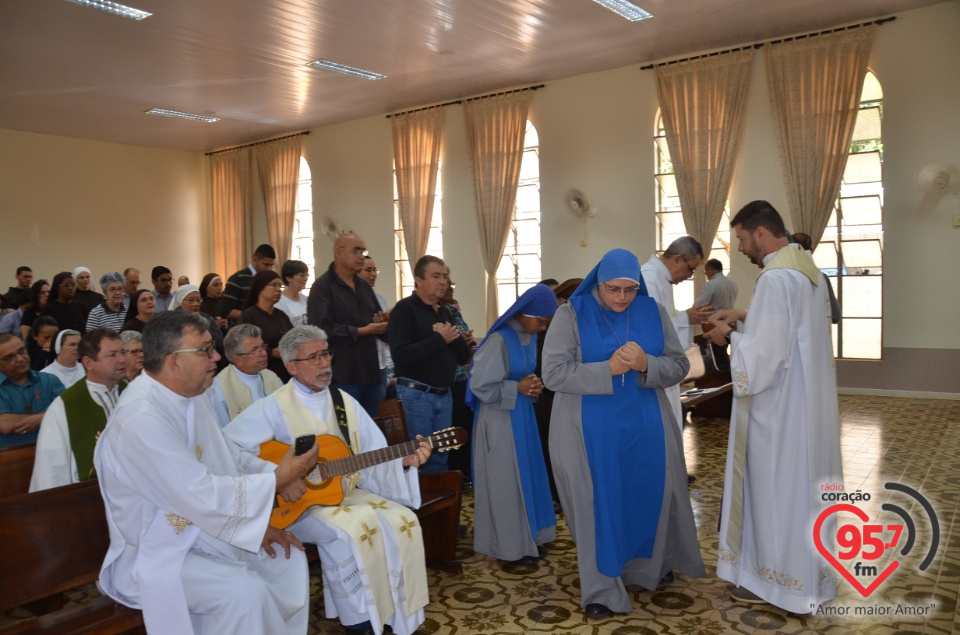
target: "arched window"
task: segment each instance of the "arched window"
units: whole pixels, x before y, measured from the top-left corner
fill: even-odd
[[[312,195],[312,177],[308,161],[301,155],[294,224],[293,240],[290,259],[301,260],[309,267],[309,283],[305,290],[307,294],[317,273],[315,267],[313,222]]]
[[[655,158],[656,200],[656,250],[659,255],[676,239],[687,234],[683,220],[680,200],[678,195],[675,175],[665,134],[662,117],[658,110],[656,119],[654,143]],[[729,202],[728,200],[719,227],[707,258],[719,260],[723,265],[725,271],[729,271],[730,257]],[[692,306],[694,299],[694,284],[692,278],[674,286],[674,300],[676,308],[683,310]],[[639,254],[643,263],[647,258],[646,254]]]
[[[542,280],[541,259],[539,142],[537,130],[529,120],[526,129],[515,211],[511,229],[497,273],[498,305],[501,311],[509,307],[523,292]]]
[[[842,323],[833,326],[834,350],[838,358],[880,359],[882,348],[882,320],[883,192],[882,175],[883,147],[881,129],[883,98],[881,85],[874,74],[868,71],[864,83],[852,141],[836,206],[813,257],[823,273],[829,277],[842,308]]]
[[[411,267],[417,263],[409,263],[409,256],[405,248],[403,232],[399,212],[399,198],[396,177],[396,169],[394,163],[394,205],[395,247],[395,265],[397,269],[397,299],[401,299],[411,294],[414,288],[414,280]],[[427,247],[425,255],[432,255],[442,259],[443,255],[442,228],[442,164],[439,164],[437,172],[435,199]]]

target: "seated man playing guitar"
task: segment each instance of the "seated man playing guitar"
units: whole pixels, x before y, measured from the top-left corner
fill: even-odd
[[[399,635],[410,635],[423,623],[428,594],[421,529],[414,514],[406,506],[416,508],[420,503],[419,479],[415,468],[426,462],[432,451],[427,439],[410,442],[409,455],[401,458],[398,451],[386,450],[386,441],[373,421],[351,396],[328,388],[333,376],[326,334],[315,326],[303,325],[288,331],[279,343],[282,360],[293,379],[282,388],[253,404],[224,428],[224,433],[250,455],[267,457],[272,440],[291,446],[296,438],[307,434],[336,436],[350,447],[332,458],[381,450],[371,455],[348,457],[365,469],[332,479],[322,468],[329,457],[324,455],[324,438],[320,439],[321,455],[318,471],[285,490],[271,521],[272,525],[288,527],[300,540],[318,545],[323,565],[324,595],[327,618],[338,617],[348,631],[380,633],[387,624]],[[290,525],[296,514],[287,504],[315,497],[316,504]],[[342,485],[343,498],[335,491],[331,500],[328,495]],[[367,456],[383,456],[364,462]]]

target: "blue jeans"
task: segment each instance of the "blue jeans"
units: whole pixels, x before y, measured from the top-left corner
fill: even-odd
[[[378,416],[378,407],[384,396],[384,389],[382,384],[379,384],[371,386],[355,384],[342,384],[338,382],[332,382],[333,386],[353,397],[364,409],[371,418]]]
[[[453,399],[449,391],[444,395],[435,395],[404,386],[397,385],[397,394],[403,405],[408,433],[412,441],[418,434],[425,437],[451,426]],[[421,467],[421,471],[425,473],[447,471],[447,454],[434,451],[427,463]]]

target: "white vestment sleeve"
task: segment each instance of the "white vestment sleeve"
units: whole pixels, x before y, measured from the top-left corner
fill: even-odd
[[[29,493],[79,482],[77,465],[73,455],[64,404],[61,398],[57,397],[46,410],[39,429],[36,447],[36,454],[31,481],[29,487]]]
[[[790,299],[785,279],[774,270],[759,277],[747,320],[741,333],[732,335],[731,371],[735,396],[740,397],[752,396],[777,387],[795,344],[796,325],[790,323]]]
[[[271,473],[230,476],[211,474],[196,455],[203,448],[184,450],[184,437],[167,418],[156,412],[141,411],[121,429],[116,452],[124,480],[149,484],[141,489],[142,494],[157,507],[170,510],[187,519],[211,536],[253,553],[258,552],[270,518],[277,479]]]
[[[648,366],[646,373],[638,373],[638,385],[650,388],[664,388],[677,385],[683,380],[689,370],[689,363],[684,350],[681,346],[676,331],[671,326],[667,312],[663,305],[658,305],[664,339],[664,350],[661,356],[647,356]]]

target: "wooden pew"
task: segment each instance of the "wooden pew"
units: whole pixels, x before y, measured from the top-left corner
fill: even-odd
[[[721,370],[717,368],[709,342],[699,335],[694,338],[695,344],[688,352],[688,358],[691,362],[691,369],[697,367],[698,373],[691,373],[685,381],[693,381],[695,388],[700,389],[718,389],[686,399],[682,399],[697,417],[710,418],[730,419],[732,404],[732,382],[730,370]],[[687,387],[681,386],[681,392]]]
[[[34,442],[20,445],[9,446],[0,448],[0,497],[4,497],[27,493],[32,475],[36,446]]]
[[[427,566],[456,575],[462,574],[462,564],[456,560],[457,531],[462,500],[462,477],[459,471],[419,474],[422,506],[415,512],[422,526]],[[399,400],[388,400],[380,403],[378,416],[374,418],[390,445],[409,441],[402,405]]]
[[[0,612],[65,592],[98,579],[101,565],[109,544],[109,535],[104,508],[97,481],[89,481],[29,494],[21,494],[4,498],[0,504],[0,558],[5,572],[0,578]],[[2,635],[20,635],[28,633],[66,635],[76,634],[107,635],[130,632],[145,633],[141,611],[122,606],[106,596],[100,596],[29,620],[2,631]]]

